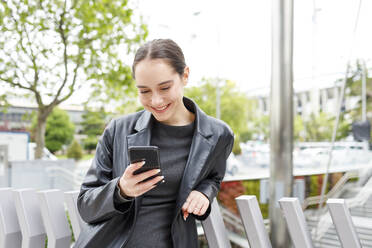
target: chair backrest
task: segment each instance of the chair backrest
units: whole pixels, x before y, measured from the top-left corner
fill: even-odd
[[[212,202],[211,211],[211,212],[209,216],[206,220],[202,221],[202,225],[204,230],[204,233],[208,242],[208,246],[210,247],[223,248],[229,248],[231,247],[229,239],[228,239],[222,216],[216,199]]]
[[[332,219],[337,231],[338,236],[343,247],[352,248],[360,248],[362,247],[354,226],[350,213],[347,207],[344,199],[328,199],[327,203]]]
[[[71,222],[72,228],[74,234],[75,240],[80,236],[81,231],[86,224],[83,220],[82,220],[77,208],[77,200],[79,193],[79,191],[69,191],[64,193],[64,195],[66,206],[68,210],[69,216]]]
[[[64,200],[63,191],[55,189],[53,190],[47,190],[38,192],[40,203],[41,213],[45,229],[47,234],[48,240],[48,248],[69,248],[71,243],[71,233],[64,206]]]
[[[305,217],[303,212],[298,198],[292,198],[287,197],[279,199],[279,203],[284,215],[287,225],[294,247],[312,248],[313,246],[306,222]]]
[[[39,202],[35,189],[21,189],[14,191],[14,200],[19,223],[22,234],[22,248],[30,248],[43,247],[45,246],[46,232],[42,220]]]
[[[250,247],[255,248],[270,248],[272,247],[266,230],[264,224],[261,212],[257,201],[256,196],[249,196],[245,195],[236,198],[237,205],[242,219],[246,234],[247,235]]]
[[[22,237],[21,231],[15,207],[14,206],[14,200],[13,193],[11,188],[0,188],[0,248],[17,248],[21,247]]]

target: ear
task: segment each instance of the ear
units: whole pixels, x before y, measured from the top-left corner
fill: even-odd
[[[189,68],[187,65],[184,70],[184,72],[182,78],[182,79],[184,86],[186,86],[188,82],[189,74]]]

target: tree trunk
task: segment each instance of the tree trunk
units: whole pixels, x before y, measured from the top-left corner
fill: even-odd
[[[46,125],[46,121],[49,114],[48,115],[47,111],[39,109],[37,117],[37,127],[35,131],[35,138],[36,144],[35,155],[35,159],[41,159],[43,155],[43,150],[45,146],[45,139]]]

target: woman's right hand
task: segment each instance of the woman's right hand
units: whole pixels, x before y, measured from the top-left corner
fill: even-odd
[[[164,176],[157,176],[150,180],[143,182],[142,181],[152,176],[157,175],[160,171],[159,169],[155,169],[151,170],[135,175],[132,174],[146,163],[142,160],[141,162],[130,164],[126,169],[120,179],[119,182],[120,193],[125,197],[137,197],[156,187],[158,182],[164,179]]]

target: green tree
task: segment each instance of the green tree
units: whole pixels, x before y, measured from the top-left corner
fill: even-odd
[[[234,151],[238,154],[241,150],[239,144],[239,139],[241,134],[247,135],[248,127],[247,125],[249,118],[254,111],[255,107],[255,101],[250,99],[243,93],[240,90],[233,81],[227,80],[223,80],[222,86],[220,83],[220,107],[221,119],[227,123],[231,128],[235,135]],[[219,79],[203,79],[200,86],[196,86],[185,89],[185,95],[193,99],[205,113],[211,116],[216,116],[216,84]]]
[[[102,98],[102,93],[106,96],[104,100],[123,98],[125,94],[133,92],[131,72],[126,56],[134,51],[138,45],[147,35],[147,28],[141,20],[134,22],[133,9],[129,7],[127,0],[65,1],[58,0],[40,1],[32,0],[28,1],[11,0],[0,2],[0,83],[19,90],[2,91],[0,95],[0,102],[6,102],[5,96],[12,95],[28,97],[35,101],[38,107],[35,140],[37,144],[35,157],[40,159],[45,142],[46,120],[56,106],[70,98],[72,94],[84,84],[90,84],[93,91],[92,98]]]
[[[294,119],[294,139],[295,141],[299,141],[301,142],[305,141],[305,134],[306,136],[304,124],[302,117],[300,115],[296,115]]]
[[[221,119],[227,123],[231,127],[237,137],[247,129],[247,125],[249,114],[254,110],[254,100],[250,100],[245,94],[241,92],[234,82],[227,80],[226,79],[220,89],[220,105]],[[203,79],[200,86],[196,86],[185,89],[185,95],[193,99],[206,114],[216,117],[216,79]]]
[[[267,141],[269,139],[270,131],[270,119],[269,115],[261,114],[257,114],[254,119],[251,120],[249,124],[250,130],[252,130],[254,139],[258,139],[263,141]]]
[[[305,141],[331,141],[335,122],[335,117],[330,117],[327,113],[321,112],[317,115],[311,113],[309,120],[304,122],[304,129],[306,134]],[[350,124],[348,120],[347,120],[341,115],[338,131],[336,136],[336,140],[340,140],[347,137],[350,132]]]
[[[93,111],[87,110],[87,112],[82,116],[83,120],[81,123],[82,127],[82,133],[87,135],[87,137],[83,141],[84,148],[89,151],[95,149],[98,142],[98,136],[101,135],[105,127],[106,123],[107,114],[103,108],[101,108],[100,111]]]
[[[67,112],[57,107],[53,109],[52,113],[48,116],[46,125],[45,142],[46,147],[53,153],[61,149],[63,145],[67,145],[71,143],[74,135],[75,127],[73,123],[70,120],[69,116]],[[37,126],[36,115],[34,115],[31,128],[33,134],[35,134]]]
[[[366,117],[369,122],[372,123],[372,79],[370,71],[368,68],[365,68],[362,61],[356,61],[355,67],[351,69],[350,77],[349,75],[346,82],[345,97],[356,97],[360,99],[356,102],[356,107],[352,109],[347,109],[345,115],[350,115],[351,122],[362,120],[362,83],[363,77],[365,77],[366,83]]]
[[[76,160],[80,160],[83,156],[83,154],[81,146],[77,141],[78,140],[73,140],[73,141],[69,147],[67,151],[67,157],[70,158],[74,158]]]
[[[82,129],[82,133],[87,135],[90,136],[97,136],[101,135],[105,127],[106,123],[107,114],[103,108],[102,107],[99,111],[95,111],[87,110],[82,116],[83,119],[81,123]]]

